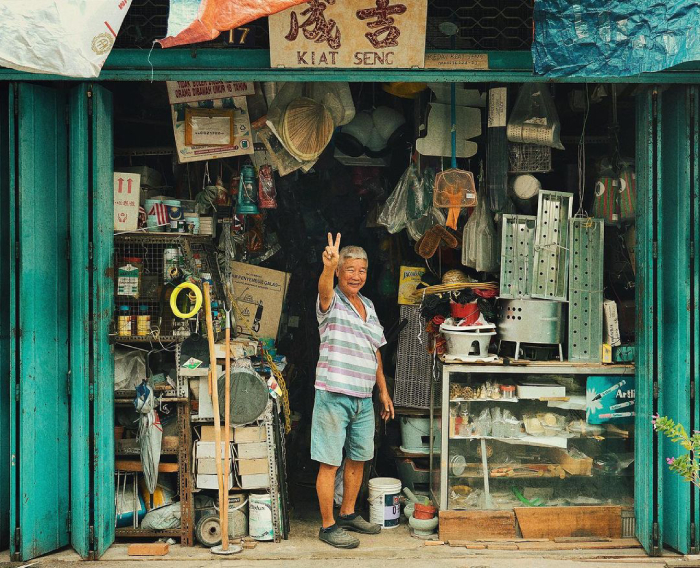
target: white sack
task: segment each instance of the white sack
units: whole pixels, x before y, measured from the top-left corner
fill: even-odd
[[[118,32],[132,0],[3,0],[0,5],[0,66],[35,73],[47,73],[75,77],[97,77],[114,44]]]

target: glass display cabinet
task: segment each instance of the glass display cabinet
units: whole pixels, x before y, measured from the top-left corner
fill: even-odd
[[[430,439],[431,496],[441,510],[506,510],[521,506],[632,505],[634,486],[634,367],[630,365],[598,365],[524,362],[507,364],[501,361],[491,364],[443,364],[441,384],[432,397],[431,416],[440,431]]]

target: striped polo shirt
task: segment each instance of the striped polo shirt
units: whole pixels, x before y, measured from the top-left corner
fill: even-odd
[[[367,319],[365,323],[357,310],[337,286],[329,308],[325,313],[320,310],[320,297],[317,298],[316,309],[321,342],[319,360],[317,366],[315,388],[360,398],[371,398],[376,378],[377,365],[376,352],[386,342],[383,331],[372,302],[362,295],[358,295],[365,307]]]

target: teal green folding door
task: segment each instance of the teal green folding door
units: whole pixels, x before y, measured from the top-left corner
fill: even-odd
[[[9,521],[10,501],[10,486],[9,482],[10,462],[10,376],[9,372],[10,358],[10,330],[9,320],[10,302],[9,275],[12,247],[10,243],[9,202],[9,148],[10,144],[9,119],[9,96],[8,85],[0,86],[0,273],[7,277],[0,278],[0,296],[3,300],[0,306],[0,551],[9,547],[10,525]]]
[[[113,245],[113,172],[112,97],[110,92],[97,85],[80,84],[71,91],[69,108],[70,202],[70,268],[71,442],[71,536],[73,548],[85,558],[99,558],[114,541],[115,531],[114,483],[114,435],[113,357],[109,343],[109,327],[113,311],[112,249]]]
[[[14,560],[28,560],[72,544],[82,557],[99,557],[114,540],[113,429],[112,359],[109,344],[113,286],[111,278],[112,222],[112,97],[106,89],[80,85],[71,90],[21,83],[10,86],[7,96],[8,119],[0,123],[5,133],[0,137],[0,174],[5,170],[1,187],[3,226],[0,235],[0,259],[8,272],[2,274],[3,297],[9,301],[2,323],[3,345],[0,355],[3,376],[10,378],[3,397],[9,404],[9,521],[10,549]]]
[[[57,89],[20,83],[12,95],[13,110],[11,127],[15,136],[13,170],[10,175],[10,210],[13,214],[14,260],[9,272],[14,284],[13,311],[10,317],[12,326],[10,376],[15,395],[10,418],[11,467],[11,496],[10,518],[14,533],[10,548],[16,560],[34,558],[70,543],[69,527],[70,467],[69,434],[69,372],[68,339],[69,326],[67,137],[65,112],[66,96]]]
[[[645,550],[651,554],[659,554],[657,499],[655,472],[655,457],[657,449],[657,440],[654,435],[651,418],[655,411],[654,391],[656,382],[655,350],[655,254],[653,249],[656,184],[655,151],[656,130],[654,120],[656,100],[651,89],[646,89],[637,96],[636,145],[636,165],[638,196],[636,223],[636,277],[637,281],[636,300],[637,351],[636,362],[635,487],[635,505],[636,535]]]
[[[635,500],[637,535],[647,552],[658,555],[663,547],[686,554],[697,550],[699,501],[697,489],[668,469],[667,460],[685,451],[666,438],[659,438],[652,430],[652,415],[657,414],[670,417],[690,431],[700,428],[700,415],[695,396],[699,365],[700,320],[697,315],[700,280],[695,252],[700,241],[698,190],[698,88],[691,86],[650,87],[637,97],[637,164],[639,196],[637,223],[637,329],[638,346],[636,393],[635,475],[636,483]]]

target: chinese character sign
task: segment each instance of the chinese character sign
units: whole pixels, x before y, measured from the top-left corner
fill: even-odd
[[[271,63],[273,67],[302,68],[308,67],[351,68],[411,68],[424,66],[427,0],[326,0],[309,0],[309,1],[269,17]]]
[[[136,231],[138,227],[138,223],[140,200],[140,174],[118,172],[114,172],[114,230],[118,232],[131,231]]]

